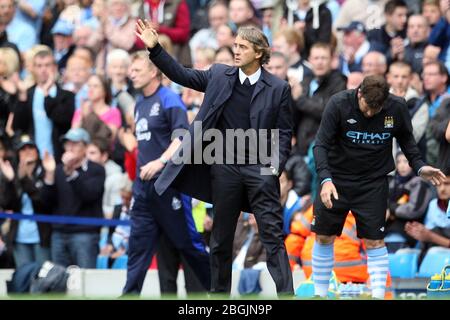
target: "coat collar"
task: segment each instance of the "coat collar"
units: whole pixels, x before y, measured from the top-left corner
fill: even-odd
[[[269,86],[272,86],[272,82],[270,78],[270,73],[267,73],[269,72],[264,69],[266,68],[261,67],[261,74],[260,78],[257,83],[257,86],[259,82],[265,82],[263,83]],[[236,67],[232,67],[228,68],[229,69],[225,71],[226,76],[231,76],[236,75],[237,71],[238,73],[238,68]]]

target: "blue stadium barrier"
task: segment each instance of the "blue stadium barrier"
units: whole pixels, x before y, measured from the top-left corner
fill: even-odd
[[[419,250],[415,249],[399,249],[393,254],[389,254],[389,266],[391,277],[396,278],[414,278],[416,275],[418,267]]]
[[[114,269],[127,269],[128,256],[127,255],[123,255],[115,259],[115,260],[111,268]]]
[[[97,258],[96,265],[96,269],[108,269],[108,256],[100,255],[98,255]]]
[[[430,277],[437,273],[440,274],[442,270],[445,265],[450,264],[450,249],[441,247],[434,247],[429,249],[424,258],[420,266],[418,276],[421,277]]]

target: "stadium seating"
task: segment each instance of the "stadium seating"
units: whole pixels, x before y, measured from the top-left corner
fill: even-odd
[[[115,259],[115,260],[111,268],[114,269],[127,269],[127,265],[128,257],[127,255],[123,255]]]
[[[397,250],[394,254],[389,254],[389,267],[391,276],[395,278],[413,278],[416,276],[418,265],[419,249],[413,249],[405,248]]]
[[[100,255],[98,255],[97,258],[96,265],[96,269],[108,269],[108,256]]]
[[[440,273],[445,265],[450,264],[450,249],[441,247],[434,247],[429,249],[424,258],[420,266],[418,276],[421,277],[430,277],[435,274]]]

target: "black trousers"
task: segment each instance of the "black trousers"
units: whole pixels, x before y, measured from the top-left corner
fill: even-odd
[[[211,276],[211,292],[219,292],[230,293],[231,289],[232,259],[232,248],[237,221],[242,207],[243,200],[248,197],[252,212],[255,216],[259,231],[259,235],[267,254],[267,263],[268,269],[276,285],[277,293],[293,294],[293,280],[285,247],[282,229],[283,222],[282,215],[282,208],[280,202],[280,193],[279,180],[277,176],[260,174],[261,165],[212,165],[211,170],[212,181],[211,182],[214,211],[213,227],[210,242]]]
[[[140,293],[144,282],[147,271],[157,247],[160,235],[164,233],[178,250],[182,252],[204,287],[208,290],[210,286],[210,260],[202,238],[194,228],[194,224],[190,207],[190,198],[183,195],[174,189],[169,188],[160,196],[156,193],[153,180],[143,181],[137,178],[133,186],[133,202],[130,213],[131,219],[131,229],[129,241],[127,272],[127,280],[123,290],[124,294],[133,294]]]
[[[161,294],[177,294],[177,278],[180,266],[181,264],[184,272],[185,288],[187,293],[198,293],[207,291],[196,276],[195,273],[182,253],[175,246],[168,237],[168,236],[162,233],[159,240],[157,254],[158,274]]]

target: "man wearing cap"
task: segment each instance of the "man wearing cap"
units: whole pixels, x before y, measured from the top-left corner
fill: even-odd
[[[343,48],[342,52],[339,56],[339,70],[343,74],[347,76],[352,72],[362,72],[362,60],[365,55],[369,52],[371,47],[366,37],[366,30],[362,22],[356,21],[352,21],[348,26],[336,29],[344,32],[343,39]]]
[[[54,53],[55,59],[58,65],[58,69],[61,73],[65,69],[67,61],[74,51],[76,46],[73,42],[73,38],[74,26],[71,22],[65,21],[67,20],[58,19],[51,31],[53,37],[54,49]]]
[[[14,111],[14,115],[13,128],[16,132],[30,135],[35,142],[40,152],[41,159],[46,151],[54,156],[57,162],[60,162],[62,151],[62,145],[59,138],[70,129],[72,117],[73,117],[75,100],[74,94],[59,87],[56,83],[56,78],[57,70],[54,58],[51,51],[48,49],[37,52],[33,59],[33,68],[32,72],[37,84],[26,91],[19,91],[18,96],[19,100]]]
[[[18,159],[18,164],[15,171],[14,184],[15,202],[13,210],[24,215],[43,214],[48,214],[50,208],[49,204],[43,200],[44,172],[36,144],[28,135],[22,135],[16,147]],[[30,220],[11,220],[11,223],[8,235],[8,240],[13,249],[13,253],[16,269],[27,263],[35,262],[42,263],[50,259],[50,247],[51,225],[48,223],[43,223]]]
[[[45,171],[44,199],[49,203],[53,204],[52,213],[59,216],[103,218],[102,199],[104,189],[105,171],[101,165],[87,160],[86,151],[90,138],[86,130],[79,128],[75,128],[68,131],[63,137],[65,151],[62,157],[62,163],[57,165],[53,157],[47,151],[43,158],[43,164]],[[54,224],[51,242],[52,261],[63,266],[76,265],[82,268],[95,268],[98,248],[100,226],[65,224]]]

